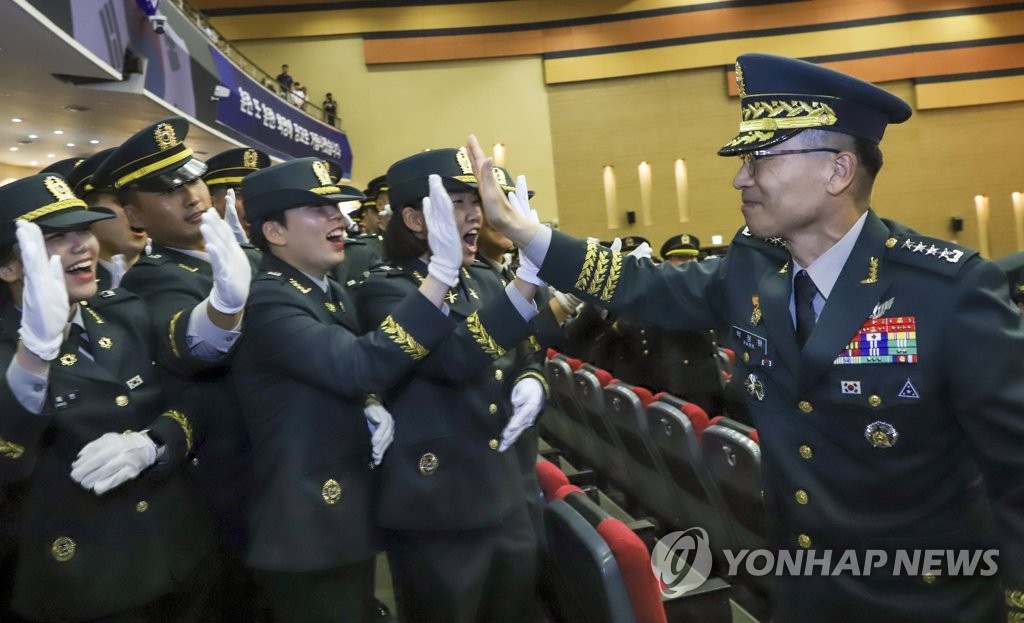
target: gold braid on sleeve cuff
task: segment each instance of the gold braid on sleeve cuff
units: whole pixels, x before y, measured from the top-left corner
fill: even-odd
[[[179,310],[170,319],[168,327],[168,337],[170,348],[175,357],[180,359],[181,355],[178,350],[175,340],[175,335],[177,323],[184,310]]]
[[[542,374],[533,370],[528,370],[520,375],[516,380],[517,383],[522,380],[528,378],[534,378],[540,382],[545,392],[545,397],[550,397],[550,389],[546,380]]]
[[[0,438],[0,456],[14,460],[21,458],[24,453],[24,447],[9,441]]]
[[[193,443],[193,430],[190,422],[184,414],[176,410],[168,410],[161,415],[164,417],[168,417],[177,423],[181,428],[183,432],[185,441],[185,453],[190,454]]]
[[[505,354],[506,350],[494,340],[482,323],[477,312],[475,312],[466,319],[466,324],[469,331],[473,338],[483,351],[493,359],[497,359]]]
[[[381,323],[380,328],[383,333],[393,342],[400,347],[403,352],[408,355],[415,361],[421,360],[429,354],[429,350],[421,344],[389,314]]]

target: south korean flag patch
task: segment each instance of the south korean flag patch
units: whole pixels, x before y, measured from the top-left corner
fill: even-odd
[[[845,395],[861,395],[861,381],[845,380],[841,380],[840,385],[841,393]]]

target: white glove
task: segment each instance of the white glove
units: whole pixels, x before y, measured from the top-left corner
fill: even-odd
[[[423,211],[427,227],[428,243],[432,253],[427,272],[439,281],[451,287],[457,285],[459,272],[463,259],[463,245],[455,223],[453,205],[446,189],[444,188],[440,176],[431,174],[429,178],[430,196],[423,199]]]
[[[248,260],[227,223],[219,217],[215,209],[210,208],[203,214],[200,229],[206,244],[206,250],[210,257],[213,273],[214,283],[209,300],[214,309],[228,315],[237,313],[243,309],[249,292],[251,277],[251,270]]]
[[[621,250],[622,242],[619,237],[615,237],[611,243],[610,248],[613,251],[619,252]]]
[[[65,283],[64,270],[59,256],[48,257],[42,232],[36,224],[18,220],[16,234],[20,249],[21,260],[24,270],[24,281],[21,324],[19,333],[23,343],[28,350],[46,361],[51,361],[57,357],[64,338],[64,330],[69,320],[70,312],[69,298]]]
[[[232,232],[232,233],[239,244],[246,244],[250,242],[237,213],[235,193],[234,189],[227,189],[225,197],[225,220]]]
[[[638,258],[650,258],[652,255],[652,249],[648,243],[645,242],[640,245],[631,251],[626,255],[631,256]]]
[[[111,282],[110,289],[116,289],[119,285],[128,269],[125,256],[122,254],[116,254],[111,257],[111,267],[110,271],[111,275]]]
[[[528,191],[525,176],[521,175],[517,177],[515,192],[508,192],[508,198],[513,209],[534,223],[540,224],[539,218],[536,211],[530,208],[529,203]],[[515,275],[521,280],[539,287],[546,285],[538,276],[539,267],[527,258],[525,253],[519,253],[520,264]]]
[[[577,314],[583,304],[583,301],[571,294],[562,292],[553,288],[550,289],[552,295],[566,313],[566,314],[571,316]]]
[[[513,445],[522,433],[535,422],[545,403],[545,394],[543,386],[536,378],[526,377],[517,382],[511,391],[511,402],[513,409],[513,413],[503,431],[499,451],[503,452]]]
[[[380,465],[384,455],[394,438],[394,431],[395,427],[393,418],[389,411],[380,404],[373,402],[367,402],[364,412],[371,435],[372,456],[374,465]]]
[[[122,434],[116,433],[107,433],[83,447],[72,465],[71,478],[86,489],[92,489],[97,495],[101,495],[127,481],[135,478],[145,469],[155,462],[157,453],[156,445],[145,433],[129,431]]]

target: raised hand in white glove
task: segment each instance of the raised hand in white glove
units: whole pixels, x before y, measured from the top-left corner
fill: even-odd
[[[59,256],[48,257],[42,232],[36,224],[26,221],[17,221],[16,234],[20,249],[21,262],[24,270],[24,282],[21,323],[19,333],[24,346],[31,352],[46,361],[51,361],[57,357],[64,338],[64,330],[70,315],[70,305],[64,277],[64,270]]]
[[[611,243],[610,249],[617,252],[621,250],[622,242],[619,237],[615,237]]]
[[[114,289],[118,287],[128,269],[126,259],[123,254],[116,254],[111,257],[111,267],[110,271],[111,275],[111,283],[110,288]]]
[[[237,213],[235,192],[234,189],[227,189],[225,197],[225,220],[236,240],[240,244],[245,244],[249,243],[248,237]]]
[[[458,282],[459,269],[461,268],[463,259],[463,243],[454,220],[454,209],[448,191],[444,188],[440,176],[431,174],[429,178],[430,196],[423,199],[423,211],[428,233],[428,244],[432,253],[427,272],[439,281],[453,288]]]
[[[368,401],[364,409],[364,413],[371,435],[372,456],[374,465],[380,464],[387,449],[394,439],[394,419],[388,410],[376,402]]]
[[[214,284],[209,297],[210,304],[219,312],[230,315],[240,312],[246,303],[251,279],[251,269],[247,258],[227,223],[219,217],[215,209],[210,208],[203,214],[200,229],[206,244],[206,250],[210,257],[213,273]]]
[[[509,192],[508,197],[511,207],[533,223],[539,224],[539,218],[536,211],[530,208],[529,203],[528,189],[525,176],[521,175],[516,178],[515,192]],[[523,253],[519,253],[520,264],[515,275],[521,280],[543,288],[546,283],[538,277],[539,268]]]
[[[628,253],[627,255],[639,258],[650,258],[652,255],[652,249],[648,243],[646,241]]]
[[[97,495],[101,495],[127,481],[135,478],[145,469],[156,461],[157,450],[152,440],[145,433],[129,431],[124,433],[107,433],[83,447],[77,458],[72,464],[71,478],[86,489],[92,489]]]
[[[499,451],[503,452],[513,445],[520,435],[535,422],[545,403],[545,392],[543,386],[536,378],[526,377],[517,382],[514,386],[511,393],[512,415],[503,431]]]

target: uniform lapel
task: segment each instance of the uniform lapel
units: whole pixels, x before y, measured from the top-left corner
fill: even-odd
[[[882,300],[891,285],[892,279],[882,263],[886,249],[885,242],[889,234],[888,229],[873,212],[869,212],[865,225],[821,313],[810,337],[801,354],[800,391],[807,391],[828,368],[869,317],[875,305]]]
[[[449,294],[454,293],[454,303],[450,302],[448,304],[452,312],[463,317],[467,317],[471,315],[481,307],[480,294],[481,287],[474,279],[467,268],[464,267],[460,269],[460,277],[459,282],[454,288],[450,289]]]
[[[333,296],[333,303],[337,309],[330,315],[355,334],[360,336],[361,332],[356,314],[354,304],[343,287],[337,282],[333,278],[329,278],[329,291]]]
[[[112,325],[108,325],[101,317],[97,318],[96,311],[91,313],[83,307],[81,315],[85,331],[88,336],[89,348],[95,361],[90,359],[67,340],[62,344],[58,358],[51,364],[51,368],[58,368],[63,372],[76,376],[107,382],[121,383],[116,376],[119,369],[120,353],[114,352],[113,346],[115,339],[122,342],[126,339],[120,332],[110,332]],[[104,337],[110,340],[111,348],[102,348],[99,344],[99,340]]]
[[[770,340],[774,340],[778,354],[777,359],[788,368],[795,379],[798,375],[799,351],[789,309],[792,288],[791,281],[791,262],[787,262],[776,270],[769,271],[762,277],[759,287],[759,304],[763,311],[763,320]]]

